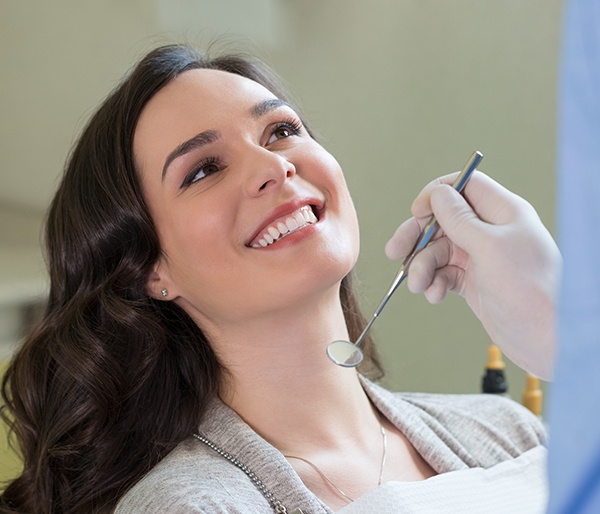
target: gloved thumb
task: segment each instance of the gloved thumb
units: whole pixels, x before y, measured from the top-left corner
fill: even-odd
[[[430,201],[431,208],[435,217],[444,233],[453,243],[467,251],[477,241],[484,223],[477,215],[463,196],[450,186],[443,184],[436,188],[431,192]]]

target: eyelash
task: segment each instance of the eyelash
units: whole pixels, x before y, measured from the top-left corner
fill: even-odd
[[[273,130],[271,134],[272,135],[283,128],[286,128],[290,130],[292,136],[299,135],[302,129],[302,125],[301,121],[295,118],[291,118],[287,120],[277,124]],[[290,136],[285,136],[288,137]]]
[[[211,156],[204,159],[194,167],[186,177],[181,186],[182,189],[184,189],[205,178],[222,170],[224,166],[219,158]],[[271,137],[276,133],[282,129],[287,129],[290,131],[289,135],[279,138],[276,140],[285,139],[292,136],[299,135],[302,129],[302,124],[300,120],[293,118],[287,120],[276,124],[276,125],[271,132]],[[209,173],[205,173],[203,177],[197,178],[198,174],[202,172],[204,168],[212,165],[217,166],[216,170]]]
[[[206,177],[218,172],[223,168],[221,161],[216,157],[211,156],[204,159],[194,167],[190,173],[186,177],[181,187],[183,189],[188,187],[192,184],[201,180]],[[197,178],[198,174],[202,172],[207,166],[216,166],[218,169],[210,173],[205,173],[203,177]]]

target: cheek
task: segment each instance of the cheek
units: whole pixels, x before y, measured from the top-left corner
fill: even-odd
[[[219,278],[219,272],[224,266],[217,266],[216,263],[225,263],[232,257],[225,250],[230,247],[229,241],[232,231],[227,217],[222,212],[208,208],[189,210],[176,213],[157,225],[162,249],[167,258],[170,275],[184,290],[193,276],[195,283],[201,282],[209,285],[211,277]]]
[[[354,267],[358,259],[360,244],[359,224],[355,207],[346,182],[344,174],[340,166],[333,156],[325,152],[325,157],[320,161],[327,164],[321,168],[321,176],[316,180],[321,180],[322,186],[325,190],[330,204],[330,215],[334,216],[339,219],[335,230],[339,237],[337,241],[340,258],[350,265],[350,269]]]
[[[346,223],[349,228],[349,236],[350,252],[352,256],[352,268],[355,266],[358,260],[360,249],[360,240],[359,223],[354,205],[348,195],[349,206],[346,215]]]
[[[350,236],[354,242],[356,252],[358,255],[359,239],[359,228],[356,210],[347,185],[344,173],[339,163],[332,155],[319,145],[318,150],[314,153],[315,159],[315,163],[312,169],[317,170],[317,174],[313,176],[313,180],[320,182],[322,186],[327,192],[330,200],[342,219],[345,227],[347,228]]]
[[[236,298],[231,296],[231,291],[235,290],[241,280],[238,274],[240,263],[236,255],[225,241],[226,233],[211,223],[188,223],[187,228],[171,232],[164,242],[164,250],[167,256],[167,268],[170,279],[179,298],[178,303],[199,325],[205,327],[207,320],[222,318],[222,311]]]
[[[343,172],[337,160],[326,151],[325,161],[327,162],[325,178],[326,177],[325,187],[329,192],[330,196],[335,207],[339,209],[340,214],[356,239],[358,239],[358,222],[356,210]]]

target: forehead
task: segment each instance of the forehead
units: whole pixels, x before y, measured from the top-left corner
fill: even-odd
[[[178,76],[157,93],[148,103],[142,111],[138,125],[143,125],[157,115],[167,119],[174,117],[178,118],[187,113],[197,115],[202,115],[208,119],[216,117],[221,113],[225,116],[236,110],[249,108],[258,101],[270,98],[275,98],[275,95],[263,86],[254,81],[242,76],[218,70],[201,69],[187,71]]]

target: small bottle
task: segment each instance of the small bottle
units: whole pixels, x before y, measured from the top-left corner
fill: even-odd
[[[482,379],[482,393],[501,394],[506,394],[508,390],[508,384],[504,374],[505,365],[502,359],[502,354],[499,348],[493,344],[488,346],[488,360],[486,364],[485,373]]]
[[[539,386],[539,379],[531,374],[527,374],[526,379],[526,387],[522,396],[522,404],[530,410],[535,416],[541,417],[542,412],[543,394]]]

